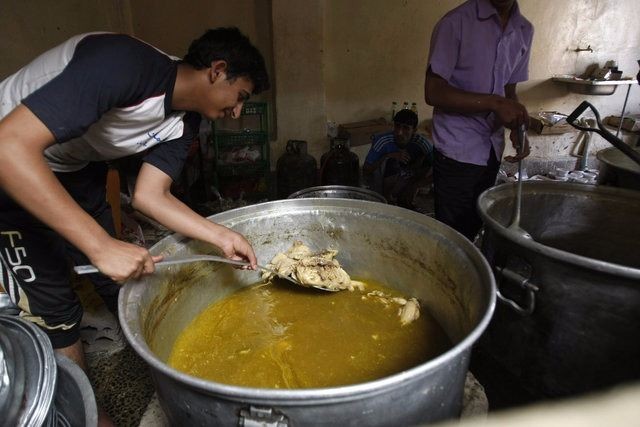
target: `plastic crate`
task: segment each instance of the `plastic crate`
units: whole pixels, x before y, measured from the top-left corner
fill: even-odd
[[[251,103],[244,103],[240,117],[236,119],[228,118],[219,119],[216,121],[211,122],[212,132],[215,135],[225,134],[229,133],[234,134],[249,132],[258,132],[268,134],[269,113],[268,104],[261,102],[255,102]]]
[[[217,164],[215,169],[218,176],[223,177],[231,177],[259,175],[264,175],[268,173],[269,169],[268,161],[262,160],[251,163],[231,164]]]
[[[231,133],[225,132],[214,135],[214,142],[218,147],[227,146],[237,146],[261,144],[265,144],[268,139],[268,135],[264,132],[247,132]]]
[[[240,117],[236,120],[228,118],[212,122],[211,144],[214,151],[214,165],[213,184],[222,191],[225,188],[229,190],[229,195],[242,193],[246,195],[263,196],[269,194],[262,191],[264,187],[269,189],[270,181],[269,121],[269,109],[267,103],[260,102],[244,103]]]

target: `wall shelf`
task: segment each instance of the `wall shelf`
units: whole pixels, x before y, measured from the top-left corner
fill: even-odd
[[[610,95],[614,93],[618,86],[622,86],[638,84],[638,81],[634,78],[622,80],[586,80],[571,76],[552,76],[552,81],[566,84],[569,91],[576,93],[591,95]]]

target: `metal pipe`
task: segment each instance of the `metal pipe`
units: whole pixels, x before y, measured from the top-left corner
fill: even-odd
[[[623,123],[624,118],[624,114],[625,112],[628,99],[631,87],[631,85],[628,85],[628,87],[625,98],[624,102],[620,119],[620,122],[615,136],[618,137],[620,131]]]

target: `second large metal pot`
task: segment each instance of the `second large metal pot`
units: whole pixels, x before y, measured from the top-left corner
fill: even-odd
[[[411,211],[375,202],[343,199],[291,199],[249,206],[215,215],[212,220],[243,233],[253,245],[260,260],[269,260],[278,252],[286,249],[297,239],[314,248],[336,248],[339,252],[339,259],[349,273],[360,279],[372,278],[418,298],[440,323],[455,346],[441,356],[408,370],[370,382],[334,388],[285,390],[238,387],[202,380],[174,370],[165,363],[178,334],[208,305],[243,286],[257,282],[258,274],[212,263],[202,267],[210,269],[208,273],[194,278],[188,285],[176,286],[170,275],[184,274],[184,270],[172,267],[141,282],[129,283],[121,290],[119,303],[121,323],[126,337],[136,351],[150,365],[160,403],[171,422],[176,425],[290,425],[340,425],[396,426],[441,420],[459,415],[471,348],[490,320],[495,302],[495,283],[488,264],[477,249],[461,235],[432,219]],[[175,235],[166,238],[152,249],[152,253],[173,256],[194,252],[205,253],[212,249]]]
[[[341,198],[361,200],[365,200],[383,203],[387,203],[387,200],[380,194],[371,190],[359,187],[336,185],[328,185],[326,186],[319,186],[307,188],[295,192],[288,196],[289,199],[308,198]]]
[[[601,150],[596,154],[599,161],[599,175],[598,180],[599,184],[625,188],[636,190],[640,190],[640,166],[627,156],[615,147],[611,147],[606,149]],[[635,148],[636,151],[640,152],[640,148]]]
[[[489,189],[481,195],[478,205],[485,227],[482,249],[495,270],[500,300],[495,315],[478,348],[497,363],[496,373],[501,372],[513,378],[534,400],[583,393],[628,381],[640,379],[640,250],[640,192],[603,186],[548,182],[527,182],[523,184],[521,227],[531,234],[533,240],[526,239],[508,229],[515,197],[515,185],[505,184]]]

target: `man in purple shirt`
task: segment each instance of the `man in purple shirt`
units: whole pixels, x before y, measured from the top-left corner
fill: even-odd
[[[436,150],[434,157],[434,181],[436,218],[457,230],[472,241],[482,224],[476,209],[476,200],[481,193],[494,184],[504,149],[504,127],[515,130],[520,124],[528,125],[527,109],[517,101],[516,83],[528,80],[528,68],[533,31],[531,23],[522,16],[516,0],[469,0],[445,15],[437,24],[432,35],[425,85],[425,101],[434,107],[433,120],[433,138]],[[508,161],[515,161],[530,154],[526,145],[521,154],[507,158]],[[516,132],[511,132],[513,142]]]

